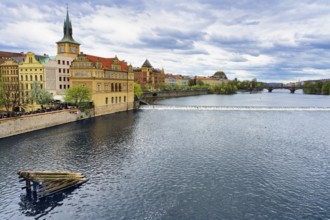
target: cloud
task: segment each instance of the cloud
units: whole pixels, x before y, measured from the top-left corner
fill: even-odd
[[[264,1],[246,0],[237,1],[225,0],[195,0],[169,1],[155,0],[152,4],[146,0],[115,0],[110,2],[105,0],[93,1],[69,1],[70,16],[73,26],[74,39],[81,43],[81,51],[99,56],[112,57],[116,55],[138,67],[148,58],[155,67],[164,67],[165,71],[181,74],[194,75],[211,75],[219,69],[223,69],[230,78],[248,79],[255,78],[266,81],[272,81],[326,78],[329,73],[330,59],[330,30],[327,26],[330,22],[330,3],[322,0],[289,0],[285,1],[279,0]],[[66,13],[66,1],[62,0],[45,2],[41,0],[30,1],[17,0],[0,3],[0,23],[0,50],[31,51],[41,54],[45,53],[56,54],[56,42],[63,37],[63,23]]]

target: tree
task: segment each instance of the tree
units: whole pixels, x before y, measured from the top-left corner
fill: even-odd
[[[141,97],[143,92],[142,91],[141,85],[138,83],[134,82],[134,95],[139,98]]]
[[[6,84],[3,79],[4,78],[0,78],[0,107],[5,107],[5,108],[8,114],[10,111],[14,111],[14,107],[15,107],[18,105],[19,101],[19,97],[20,93],[19,84],[17,83]]]
[[[92,93],[91,89],[83,85],[78,85],[70,88],[65,91],[65,95],[64,100],[68,102],[72,102],[74,104],[79,107],[84,102],[90,102],[92,97]]]
[[[46,90],[45,89],[41,89],[40,84],[36,81],[34,81],[32,85],[31,93],[30,95],[30,99],[34,102],[41,105],[49,103],[53,98],[51,94]]]
[[[329,95],[330,93],[330,82],[326,82],[324,83],[323,84],[321,90],[323,95]]]
[[[7,96],[5,96],[6,90],[5,85],[3,81],[3,79],[0,75],[0,108],[4,106],[6,101],[5,97]]]

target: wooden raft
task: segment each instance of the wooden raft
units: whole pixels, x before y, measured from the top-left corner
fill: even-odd
[[[80,185],[88,181],[86,177],[80,173],[69,172],[65,171],[19,171],[18,174],[21,179],[20,181],[26,181],[26,186],[22,188],[26,188],[27,192],[31,192],[31,190],[36,193],[38,199],[45,197],[70,188]],[[32,189],[30,188],[32,183]]]

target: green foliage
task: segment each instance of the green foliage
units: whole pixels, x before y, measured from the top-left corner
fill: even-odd
[[[258,80],[254,78],[254,79],[250,80],[252,81],[247,80],[241,81],[237,81],[237,79],[232,82],[236,85],[236,86],[238,90],[245,90],[258,89],[262,90],[264,86],[264,83],[256,81]]]
[[[134,95],[139,98],[141,97],[143,92],[142,91],[141,85],[138,83],[134,82]]]
[[[210,89],[212,93],[221,94],[232,94],[236,93],[237,89],[237,87],[234,82],[230,81],[226,82],[228,83],[221,82],[223,83],[214,86]]]
[[[64,100],[72,103],[79,107],[83,107],[84,103],[90,102],[92,97],[92,93],[91,89],[83,85],[78,85],[70,88],[65,91],[65,95]]]
[[[0,107],[3,107],[6,101],[6,95],[5,97],[6,90],[5,85],[3,81],[1,75],[0,77]]]
[[[41,105],[49,103],[53,98],[51,94],[46,90],[45,89],[41,89],[40,84],[36,81],[34,81],[32,85],[31,93],[30,95],[30,99],[38,104],[42,104]]]
[[[200,80],[197,80],[196,84],[200,86],[203,86],[204,84],[204,82]]]
[[[323,83],[321,90],[322,94],[325,95],[329,95],[330,93],[330,82],[327,82]]]
[[[303,88],[304,93],[307,94],[321,94],[322,86],[323,88],[323,83],[321,82],[305,82]]]

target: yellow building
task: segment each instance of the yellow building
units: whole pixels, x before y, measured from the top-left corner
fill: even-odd
[[[1,64],[0,65],[0,77],[3,83],[5,88],[4,92],[5,102],[4,104],[7,111],[12,111],[14,107],[19,107],[20,95],[19,77],[18,70],[18,64],[23,61],[23,57],[18,57],[16,58],[12,58],[8,59]]]
[[[33,82],[37,82],[39,84],[41,89],[43,89],[45,85],[44,64],[48,62],[49,61],[49,57],[48,56],[44,56],[36,55],[32,52],[28,52],[24,60],[18,67],[19,79],[21,86],[21,104],[22,104],[25,111],[32,110],[33,106],[29,106],[29,104],[33,104],[30,99],[31,91]]]
[[[130,110],[134,108],[134,75],[131,64],[129,66],[124,61],[120,61],[117,57],[113,58],[106,58],[89,55],[81,53],[72,63],[70,69],[71,76],[70,85],[72,87],[76,85],[84,85],[92,89],[92,98],[95,108],[95,115],[101,115],[116,112]]]

